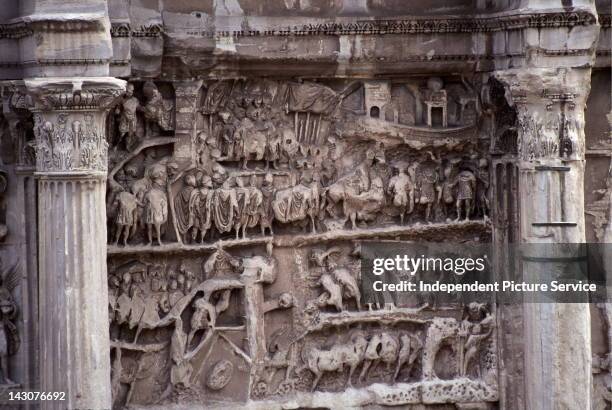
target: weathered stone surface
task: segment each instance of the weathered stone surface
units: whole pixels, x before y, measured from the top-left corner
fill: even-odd
[[[6,346],[0,349],[1,388],[67,392],[66,402],[45,402],[42,408],[359,408],[398,407],[480,409],[598,409],[610,404],[610,307],[575,304],[508,306],[470,304],[366,304],[360,290],[360,242],[368,240],[492,243],[500,253],[492,263],[500,279],[510,275],[509,243],[610,241],[610,5],[603,1],[503,1],[295,0],[131,0],[21,0],[0,7],[0,73],[3,109],[0,119],[0,300]],[[546,266],[526,264],[536,275]]]

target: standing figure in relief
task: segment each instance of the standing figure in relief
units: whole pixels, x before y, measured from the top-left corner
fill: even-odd
[[[454,206],[455,202],[454,195],[454,190],[457,182],[452,180],[452,167],[448,166],[443,170],[444,180],[441,184],[439,184],[437,188],[438,192],[438,196],[437,201],[438,204],[442,203],[443,209],[444,214],[448,221],[451,213],[450,209]]]
[[[457,198],[456,202],[457,216],[456,221],[461,220],[461,211],[463,207],[465,211],[465,220],[468,220],[471,213],[476,185],[476,179],[473,173],[468,170],[461,171],[457,177]]]
[[[161,237],[162,233],[162,226],[167,222],[168,214],[168,200],[165,188],[165,179],[163,175],[157,171],[153,171],[151,176],[152,184],[151,189],[145,194],[144,203],[145,223],[147,227],[148,245],[152,245],[154,235],[153,234],[153,228],[155,228],[155,235],[160,246],[162,245]]]
[[[261,190],[257,186],[257,175],[252,175],[249,182],[249,187],[247,188],[248,196],[248,203],[245,210],[245,214],[247,222],[243,227],[243,238],[246,238],[246,228],[255,228],[259,224],[260,220],[262,203],[263,203],[263,195]]]
[[[299,141],[297,139],[294,130],[290,128],[283,128],[281,131],[281,152],[280,159],[282,163],[287,164],[287,166],[290,170],[292,168],[299,151],[300,147]]]
[[[171,108],[167,108],[161,95],[156,85],[152,81],[147,81],[143,87],[143,92],[147,100],[143,110],[144,116],[147,122],[147,136],[150,137],[157,133],[155,129],[158,127],[162,130],[166,131],[171,129],[169,114]]]
[[[272,174],[268,173],[264,177],[261,189],[262,197],[262,203],[260,207],[260,224],[262,236],[265,236],[265,230],[268,229],[273,236],[273,230],[272,225],[274,218],[274,212],[272,204],[276,190],[274,186],[274,180]]]
[[[265,152],[266,168],[268,170],[271,162],[274,170],[278,169],[278,162],[280,158],[281,153],[282,131],[282,125],[281,121],[274,117],[272,119],[272,125],[269,131],[266,133],[267,137]]]
[[[196,155],[195,159],[197,168],[202,170],[208,174],[212,174],[212,168],[222,156],[222,154],[218,146],[219,145],[216,138],[210,136],[204,131],[200,131],[196,143]]]
[[[236,132],[236,127],[231,113],[227,111],[222,111],[218,115],[221,121],[216,123],[213,129],[213,136],[216,141],[216,145],[220,150],[222,156],[229,159],[233,157],[234,153],[234,136]]]
[[[196,189],[196,177],[192,174],[184,176],[184,186],[175,198],[174,201],[177,228],[180,234],[184,236],[184,240],[187,241],[189,231],[194,229],[195,210],[191,206],[191,200],[193,193]]]
[[[243,179],[239,177],[236,177],[236,181],[237,187],[235,190],[236,194],[236,198],[238,205],[238,212],[236,218],[234,222],[234,227],[236,235],[236,239],[239,239],[239,233],[242,228],[243,231],[243,238],[247,237],[246,236],[246,226],[248,225],[248,221],[249,217],[247,211],[248,206],[249,208],[249,189],[245,188]]]
[[[134,234],[137,228],[138,222],[138,208],[139,204],[136,196],[129,192],[122,189],[116,196],[114,200],[114,206],[116,206],[117,212],[115,219],[116,228],[115,233],[114,244],[117,245],[122,234],[123,234],[123,245],[127,247],[127,242],[130,236]]]
[[[393,202],[394,206],[398,207],[400,212],[400,224],[404,225],[404,217],[406,213],[412,213],[414,206],[414,184],[409,175],[406,174],[404,167],[400,166],[394,169],[394,175],[389,182],[387,190],[388,194],[393,195]]]
[[[223,183],[223,185],[215,191],[213,198],[212,205],[213,220],[217,229],[220,233],[230,232],[234,226],[235,219],[239,214],[239,206],[236,195],[236,190],[232,186],[232,178],[227,178]]]
[[[128,151],[132,151],[138,143],[137,126],[137,113],[141,108],[139,100],[133,95],[134,89],[133,84],[128,83],[126,87],[126,91],[120,106],[117,107],[116,112],[119,116],[119,132],[120,138],[124,141],[125,147]]]
[[[192,240],[196,242],[198,234],[200,235],[200,242],[203,243],[206,235],[211,226],[211,206],[214,192],[211,178],[207,175],[199,174],[197,180],[198,188],[192,192],[190,199],[190,209],[194,216],[192,235]]]
[[[320,223],[324,218],[325,214],[324,210],[326,206],[326,196],[324,192],[323,186],[321,183],[321,176],[319,172],[315,170],[312,175],[312,181],[310,185],[312,199],[312,203],[308,210],[309,216],[313,224],[313,232],[316,232],[315,225],[320,227]]]
[[[421,177],[419,187],[420,195],[419,199],[419,203],[425,207],[425,219],[427,222],[431,222],[433,204],[434,204],[436,196],[435,192],[438,181],[438,175],[435,169],[428,167],[422,170]]]
[[[476,377],[481,379],[481,369],[480,356],[484,346],[484,342],[492,334],[495,323],[495,316],[491,315],[485,304],[473,302],[466,307],[464,317],[460,325],[459,333],[460,343],[460,355],[459,359],[460,369],[460,375],[464,377],[468,377],[468,370],[474,365],[476,372]]]

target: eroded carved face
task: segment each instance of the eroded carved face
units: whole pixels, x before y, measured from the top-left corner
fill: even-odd
[[[43,131],[50,134],[53,130],[53,125],[50,121],[46,121],[43,126]]]

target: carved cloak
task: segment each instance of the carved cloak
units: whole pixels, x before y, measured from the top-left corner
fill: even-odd
[[[191,198],[195,189],[194,187],[187,185],[179,193],[174,200],[177,228],[181,234],[185,234],[194,224],[194,215],[191,206]]]
[[[236,193],[234,189],[227,189],[221,188],[216,190],[213,199],[213,205],[212,209],[214,222],[216,227],[219,232],[228,232],[233,228],[235,213],[238,208],[238,205],[236,197]]]

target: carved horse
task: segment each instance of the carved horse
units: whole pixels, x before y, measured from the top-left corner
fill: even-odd
[[[381,178],[370,171],[376,162],[381,163],[385,163],[384,152],[369,150],[366,159],[351,173],[342,177],[325,189],[325,193],[328,200],[326,210],[332,217],[337,217],[336,213],[334,209],[336,205],[341,204],[345,221],[350,218],[352,225],[352,229],[356,228],[356,219],[367,221],[373,219],[373,215],[379,211],[384,205],[385,199],[383,184]]]
[[[307,369],[311,371],[315,377],[312,385],[311,390],[314,391],[322,376],[327,372],[342,372],[346,364],[349,368],[348,376],[344,385],[352,385],[352,375],[362,361],[363,362],[368,343],[367,339],[361,332],[357,331],[349,337],[348,343],[337,343],[327,350],[314,347],[310,349],[306,348],[302,349],[302,360],[304,364],[296,373],[300,373]]]
[[[392,366],[398,358],[399,348],[400,350],[399,342],[396,337],[388,333],[383,332],[373,335],[368,344],[365,354],[365,360],[359,379],[362,382],[370,372],[374,371],[379,363],[385,363],[389,372]]]

